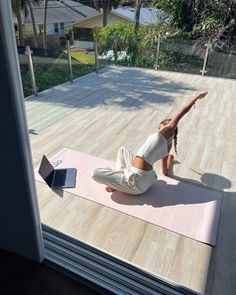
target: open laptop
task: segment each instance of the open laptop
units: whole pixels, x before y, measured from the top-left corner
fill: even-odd
[[[76,186],[76,178],[77,170],[74,168],[69,168],[55,169],[45,155],[44,154],[38,171],[42,178],[43,178],[50,188],[72,188]]]

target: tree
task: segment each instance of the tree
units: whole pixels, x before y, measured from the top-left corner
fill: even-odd
[[[30,11],[31,18],[34,34],[34,42],[36,47],[37,45],[37,32],[34,17],[33,11],[32,4],[32,0],[12,0],[12,10],[17,19],[18,30],[19,34],[19,40],[20,46],[24,46],[24,33],[22,19],[22,11],[24,12],[25,16],[26,18],[28,14],[29,9]],[[37,3],[38,5],[39,1],[40,0],[33,0],[33,2]]]
[[[47,14],[48,4],[48,0],[45,0],[44,5],[44,15],[43,30],[43,46],[45,50],[47,46],[47,39],[46,41],[47,31]]]
[[[94,0],[94,6],[96,10],[100,12],[102,8],[103,12],[103,26],[104,28],[107,24],[107,18],[108,14],[112,9],[113,8],[117,8],[121,1],[122,0]]]
[[[139,26],[140,14],[142,2],[142,0],[135,0],[135,9],[134,24],[134,34],[136,42],[138,42],[138,34]]]
[[[20,46],[24,46],[24,38],[23,27],[21,11],[24,8],[23,1],[19,0],[13,0],[11,1],[13,14],[14,14],[17,20],[17,28],[19,35],[19,44]]]
[[[108,25],[100,30],[99,35],[99,52],[101,55],[105,55],[111,51],[112,51],[111,59],[113,56],[116,63],[117,62],[128,65],[146,67],[153,68],[155,64],[157,56],[156,57],[157,43],[157,36],[161,36],[163,39],[167,39],[175,34],[176,29],[172,27],[167,23],[161,20],[158,23],[140,28],[138,33],[140,40],[138,44],[134,37],[134,24],[125,24],[121,22],[114,24]],[[162,62],[170,62],[167,55],[162,55]],[[123,54],[124,51],[127,54]]]
[[[201,38],[205,43],[208,39],[213,43],[226,45],[233,41],[236,31],[236,25],[235,21],[236,17],[236,1],[232,0],[196,0],[192,1],[184,0],[174,0],[170,1],[162,0],[154,0],[154,4],[157,8],[162,10],[169,14],[171,19],[171,23],[176,25],[184,32],[190,32],[194,37]]]
[[[236,25],[235,18],[236,20],[236,2],[232,1],[220,0],[215,8],[208,0],[205,7],[205,10],[201,12],[201,17],[198,23],[194,24],[193,31],[194,35],[203,40],[202,43],[208,40],[215,46],[219,48],[229,47],[232,42],[235,43]]]
[[[199,13],[198,14],[199,9],[202,5],[202,3],[205,3],[205,0],[196,0],[192,1],[184,0],[174,0],[170,1],[162,0],[154,0],[153,3],[156,8],[166,12],[167,14],[171,16],[171,23],[188,32],[193,30],[192,29],[197,20]]]
[[[34,35],[34,46],[37,47],[38,47],[37,36],[37,32],[35,20],[34,16],[33,9],[32,1],[30,0],[28,0],[28,4],[27,2],[29,9],[31,18],[32,24]],[[39,4],[39,0],[35,0],[33,1],[37,4]]]

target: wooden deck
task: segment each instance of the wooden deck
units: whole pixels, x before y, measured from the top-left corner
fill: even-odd
[[[43,223],[94,246],[154,274],[165,278],[200,293],[213,294],[234,294],[236,281],[236,254],[235,250],[236,240],[235,228],[236,220],[236,178],[235,174],[236,160],[236,105],[235,101],[236,81],[209,77],[170,72],[165,72],[134,68],[118,67],[109,67],[97,74],[93,73],[76,80],[73,84],[67,83],[43,92],[36,98],[32,97],[26,100],[26,109],[28,118],[34,165],[38,165],[43,154],[51,156],[64,146],[110,160],[115,160],[118,148],[123,144],[136,151],[142,141],[157,128],[159,121],[170,116],[198,92],[207,89],[209,93],[208,97],[198,103],[179,124],[178,152],[172,173],[181,180],[206,186],[222,191],[223,199],[217,243],[215,248],[188,238],[74,195],[64,192],[62,197],[56,194],[45,185],[37,182],[37,188],[41,218]],[[160,171],[157,164],[155,169]]]

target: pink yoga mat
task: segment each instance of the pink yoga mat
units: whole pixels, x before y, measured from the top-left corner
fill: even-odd
[[[114,163],[103,159],[69,149],[64,148],[50,159],[51,162],[60,160],[62,161],[56,168],[77,168],[77,173],[76,188],[66,189],[66,191],[130,215],[199,241],[215,246],[220,212],[221,200],[221,195],[219,192],[184,183],[171,178],[159,175],[157,181],[148,191],[141,195],[135,196],[118,192],[110,193],[106,193],[104,185],[95,182],[91,177],[91,172],[98,167],[114,167]],[[36,180],[43,182],[43,180],[37,172],[35,172]]]

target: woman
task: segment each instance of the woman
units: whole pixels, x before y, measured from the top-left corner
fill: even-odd
[[[143,193],[155,183],[157,177],[155,172],[153,169],[153,164],[162,158],[162,171],[164,175],[167,175],[174,157],[169,153],[172,146],[172,142],[174,139],[175,149],[176,151],[177,135],[178,130],[177,127],[178,123],[183,116],[190,110],[197,100],[204,98],[209,92],[203,92],[193,97],[190,102],[186,105],[170,119],[167,119],[161,122],[158,131],[150,135],[145,142],[139,149],[135,156],[135,158],[130,150],[123,147],[121,147],[118,153],[115,169],[107,168],[98,168],[94,170],[92,177],[95,181],[106,185],[106,191],[109,192],[119,191],[135,195]]]

